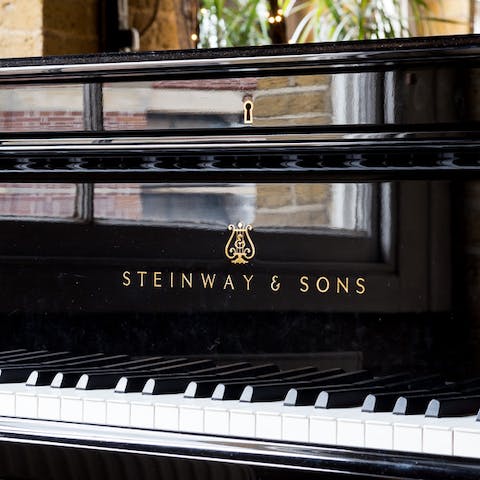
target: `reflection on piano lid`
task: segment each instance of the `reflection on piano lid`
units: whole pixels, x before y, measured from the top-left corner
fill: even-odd
[[[459,37],[372,42],[63,58],[0,60],[0,260],[2,336],[0,340],[0,478],[88,478],[275,479],[292,478],[477,479],[480,475],[480,390],[476,331],[469,308],[466,269],[476,279],[476,263],[464,264],[464,252],[475,258],[477,250],[463,244],[476,236],[461,227],[467,211],[462,189],[478,172],[478,37]]]

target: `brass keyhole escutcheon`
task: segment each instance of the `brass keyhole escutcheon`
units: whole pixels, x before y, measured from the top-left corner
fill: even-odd
[[[244,124],[252,124],[253,122],[253,101],[251,100],[247,100],[245,101],[244,102]]]

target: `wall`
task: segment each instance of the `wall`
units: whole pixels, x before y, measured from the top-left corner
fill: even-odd
[[[51,55],[97,53],[100,48],[100,24],[99,13],[101,0],[0,0],[0,58]],[[191,0],[162,0],[159,4],[159,9],[155,13],[156,0],[129,0],[130,25],[141,32],[140,43],[140,50],[152,50],[192,48],[194,44],[191,35],[195,32],[196,2]],[[153,18],[154,22],[146,29]]]

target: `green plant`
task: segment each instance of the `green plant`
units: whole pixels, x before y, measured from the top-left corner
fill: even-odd
[[[289,43],[301,43],[309,41],[356,40],[388,38],[407,36],[411,35],[410,24],[418,25],[420,31],[425,31],[424,26],[433,21],[449,22],[448,20],[436,18],[429,15],[429,8],[426,0],[408,0],[407,8],[403,8],[403,0],[278,0],[274,2],[270,0],[202,0],[201,5],[199,47],[258,45],[271,43],[271,25],[278,12],[271,12],[273,4],[280,9],[282,21],[287,20],[290,26],[294,23],[293,34],[288,38]]]
[[[203,47],[220,47],[271,44],[268,31],[268,23],[266,17],[266,0],[235,0],[231,1],[219,0],[201,0],[199,24],[199,39],[198,46]]]
[[[309,41],[344,40],[359,40],[403,37],[411,35],[410,23],[421,24],[424,20],[435,21],[446,21],[429,16],[429,7],[425,0],[410,0],[404,9],[402,0],[284,0],[285,15],[301,17],[290,40],[293,43]]]

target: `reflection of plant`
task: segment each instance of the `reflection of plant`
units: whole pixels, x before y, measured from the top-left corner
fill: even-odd
[[[342,40],[355,40],[393,38],[411,35],[410,31],[407,12],[402,10],[402,0],[285,0],[285,11],[287,15],[297,14],[301,18],[291,38],[292,43],[309,41]],[[408,7],[415,23],[419,24],[424,20],[440,20],[428,17],[429,7],[425,0],[409,0]]]
[[[270,44],[270,40],[266,18],[267,9],[265,0],[234,0],[230,1],[220,0],[202,0],[200,12],[199,47],[220,47]]]
[[[276,13],[269,13],[274,3],[282,12],[282,22],[287,19],[291,28],[294,21],[293,33],[288,41],[292,43],[301,43],[309,41],[377,39],[407,36],[411,33],[409,26],[408,11],[416,25],[422,25],[425,21],[447,21],[429,16],[429,8],[426,0],[408,0],[407,12],[402,9],[403,0],[278,0],[274,2],[270,0],[201,0],[199,47],[256,45],[272,43],[272,29],[270,24]]]

